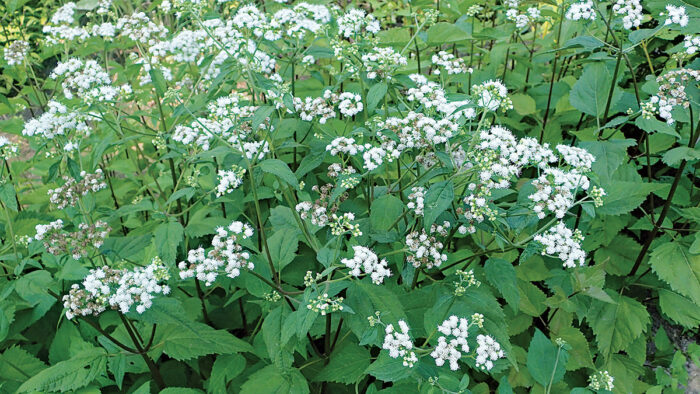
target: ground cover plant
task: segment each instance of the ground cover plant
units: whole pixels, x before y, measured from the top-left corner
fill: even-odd
[[[700,131],[700,7],[693,1],[600,0],[528,1],[509,0],[325,1],[82,0],[78,2],[14,0],[2,4],[2,84],[0,88],[0,237],[0,392],[261,393],[677,393],[698,391],[700,299],[700,203],[697,174]]]

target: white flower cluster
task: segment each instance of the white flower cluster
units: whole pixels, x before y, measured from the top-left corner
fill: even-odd
[[[195,119],[189,126],[177,125],[171,138],[176,141],[195,149],[210,150],[212,142],[221,139],[231,146],[238,149],[242,155],[246,156],[250,160],[255,158],[261,160],[269,150],[269,143],[256,135],[258,130],[274,130],[269,124],[269,118],[264,121],[254,131],[250,119],[258,107],[240,105],[240,98],[235,92],[230,95],[218,98],[207,106],[209,113],[207,118],[202,117]]]
[[[17,65],[22,64],[29,51],[30,46],[28,42],[23,40],[14,40],[8,47],[4,49],[4,58],[9,66]]]
[[[557,218],[563,218],[567,211],[574,205],[577,192],[581,190],[588,190],[590,183],[587,177],[575,171],[563,171],[557,168],[546,168],[538,178],[531,183],[538,190],[527,197],[535,203],[533,210],[541,220],[546,216],[545,209],[554,213]]]
[[[617,0],[612,9],[616,14],[621,15],[624,28],[630,30],[634,27],[639,27],[642,21],[643,8],[639,0]]]
[[[195,277],[209,286],[216,280],[222,269],[229,278],[235,278],[240,275],[240,269],[253,269],[254,265],[249,260],[250,256],[238,242],[253,235],[252,227],[239,221],[235,221],[226,227],[218,227],[212,242],[212,249],[207,252],[201,247],[189,251],[187,261],[183,261],[178,264],[180,279],[185,279]]]
[[[303,120],[311,122],[316,118],[320,124],[325,124],[328,120],[336,117],[336,114],[332,105],[330,105],[327,101],[330,97],[330,91],[326,91],[323,97],[319,97],[315,98],[307,97],[303,100],[301,98],[295,97],[293,101],[295,111],[299,114],[299,117]]]
[[[122,313],[128,313],[134,305],[137,313],[141,314],[152,306],[152,301],[157,294],[166,295],[170,293],[170,287],[165,284],[170,278],[167,268],[163,264],[157,256],[147,267],[137,267],[132,270],[122,269],[113,269],[107,266],[100,268],[92,269],[82,282],[82,286],[74,283],[69,293],[63,297],[67,318],[72,319],[77,316],[98,315],[108,309],[118,310]]]
[[[398,324],[400,331],[397,331],[392,324],[388,324],[385,329],[385,336],[382,348],[389,351],[389,356],[393,358],[403,357],[403,365],[411,369],[418,360],[414,351],[412,350],[414,346],[409,333],[410,329],[406,322],[399,319]]]
[[[25,125],[23,129],[22,134],[29,137],[35,136],[39,136],[45,139],[50,140],[60,136],[69,137],[70,132],[75,131],[81,135],[89,135],[89,129],[82,115],[75,112],[70,112],[66,106],[56,101],[49,101],[47,104],[47,110],[40,117],[29,120]]]
[[[50,203],[55,204],[58,209],[63,209],[68,206],[75,206],[78,202],[80,197],[86,195],[91,192],[96,192],[106,187],[102,170],[98,168],[94,174],[90,174],[85,171],[81,171],[79,180],[69,177],[64,177],[65,183],[57,188],[48,190],[48,194],[50,198]]]
[[[12,142],[8,138],[4,136],[0,136],[0,159],[9,160],[9,159],[17,156],[19,152],[19,144]]]
[[[246,171],[245,169],[238,166],[234,165],[231,170],[219,170],[217,175],[218,175],[219,182],[217,186],[217,197],[230,193],[235,189],[239,187],[243,182],[243,177]]]
[[[440,75],[443,70],[449,75],[464,73],[468,71],[464,61],[464,59],[455,57],[456,56],[445,51],[441,51],[432,56],[432,61],[434,65],[438,66],[433,71],[433,75]]]
[[[342,303],[344,299],[343,297],[332,298],[326,293],[324,293],[313,299],[311,299],[307,305],[307,309],[325,316],[330,313],[341,311],[344,309]]]
[[[127,93],[131,92],[130,86],[126,84],[119,89],[112,86],[110,77],[95,60],[88,60],[84,62],[77,58],[71,58],[66,61],[58,64],[50,75],[50,79],[56,79],[63,78],[62,85],[65,97],[71,99],[76,95],[85,102],[90,103],[95,100],[100,101],[110,101],[115,100],[120,92]]]
[[[582,233],[577,229],[573,231],[566,227],[563,222],[559,222],[557,225],[550,228],[543,234],[539,234],[534,237],[534,241],[538,242],[543,246],[542,255],[548,255],[561,259],[565,268],[574,268],[578,265],[581,266],[585,265],[586,252],[581,249],[581,243],[584,239]]]
[[[326,146],[326,151],[330,152],[331,156],[336,156],[341,153],[346,154],[352,156],[356,155],[371,147],[368,143],[365,147],[365,145],[356,144],[354,138],[342,137],[337,137],[331,141],[331,143]]]
[[[700,51],[700,35],[687,35],[684,39],[684,46],[687,54],[689,55],[693,55],[699,51]]]
[[[338,97],[339,102],[338,106],[340,113],[347,117],[351,117],[361,112],[364,108],[361,100],[361,95],[348,92],[342,92]]]
[[[70,233],[63,231],[64,225],[63,220],[59,219],[46,225],[35,225],[36,234],[34,238],[39,241],[42,241],[44,246],[48,252],[56,256],[65,255],[69,255],[75,260],[88,256],[92,250],[100,248],[111,230],[107,223],[102,221],[97,221],[93,224],[79,223],[77,231]]]
[[[422,105],[425,109],[438,108],[447,103],[446,94],[442,87],[437,83],[430,81],[424,76],[420,74],[412,74],[408,77],[416,84],[416,88],[409,88],[407,92],[406,99],[408,102],[412,102],[416,101]]]
[[[478,368],[489,370],[493,369],[493,362],[501,358],[506,357],[499,343],[494,340],[491,336],[481,334],[477,336],[477,344],[475,364]]]
[[[361,59],[367,73],[367,79],[375,79],[378,77],[384,79],[391,79],[394,70],[395,70],[401,66],[407,65],[407,58],[400,54],[390,47],[374,47],[371,52],[362,55]]]
[[[614,378],[610,375],[608,371],[600,371],[589,377],[589,387],[594,390],[603,390],[612,391],[614,388]]]
[[[687,96],[686,87],[690,82],[696,82],[700,81],[700,71],[697,70],[684,68],[670,71],[658,77],[659,88],[657,94],[650,97],[649,101],[643,104],[643,116],[650,117],[656,113],[669,124],[675,123],[672,112],[673,108],[677,106],[687,109],[690,105],[690,101]]]
[[[423,187],[414,187],[411,189],[412,193],[408,195],[409,202],[407,203],[407,207],[413,211],[418,216],[423,216],[424,212],[424,208],[425,188]]]
[[[510,8],[506,12],[506,18],[511,21],[515,22],[516,28],[522,29],[528,26],[532,22],[539,20],[541,16],[541,13],[539,9],[535,7],[528,8],[526,13],[520,13],[517,8],[518,4],[512,3]]]
[[[443,366],[447,360],[451,370],[455,371],[459,369],[458,361],[462,356],[462,352],[466,353],[469,352],[469,346],[467,342],[469,323],[468,319],[462,318],[452,315],[440,325],[436,329],[444,335],[438,338],[438,343],[431,355],[435,360],[436,366]]]
[[[354,255],[352,259],[343,258],[340,262],[350,269],[350,274],[356,277],[360,276],[364,270],[365,275],[370,275],[372,282],[378,285],[382,284],[385,278],[392,275],[391,270],[388,268],[386,259],[379,260],[378,256],[370,249],[362,246],[353,246]]]
[[[364,10],[352,8],[344,14],[337,18],[337,22],[339,33],[342,36],[346,38],[353,38],[364,31],[374,34],[378,33],[380,29],[380,24],[372,14],[367,14]]]
[[[150,46],[156,45],[159,39],[163,39],[168,32],[168,29],[151,21],[149,17],[143,12],[135,12],[133,14],[119,18],[115,27],[120,31],[120,36],[129,38],[129,39],[142,44],[146,44]]]
[[[426,149],[434,150],[436,145],[443,144],[449,141],[459,131],[459,125],[451,120],[447,119],[436,120],[421,113],[411,111],[402,117],[390,117],[385,120],[378,123],[379,129],[388,129],[396,135],[398,142],[386,135],[380,133],[379,137],[382,142],[382,147],[394,157],[398,158],[401,152],[410,149]]]
[[[664,25],[678,24],[682,27],[686,27],[689,22],[689,17],[686,12],[685,7],[682,6],[666,5],[667,17],[665,21],[664,20]]]
[[[581,2],[573,3],[567,11],[565,17],[570,20],[576,21],[583,20],[591,20],[591,21],[596,19],[596,12],[594,8],[594,5],[592,0],[579,1]]]
[[[497,111],[499,109],[505,111],[514,107],[512,101],[508,96],[508,92],[507,87],[497,80],[489,80],[479,85],[475,85],[472,87],[476,100],[477,106],[493,112]]]
[[[408,248],[408,254],[406,260],[416,268],[423,266],[429,269],[433,267],[439,267],[443,262],[447,260],[447,255],[442,252],[444,246],[442,242],[437,239],[436,234],[443,237],[447,236],[450,223],[445,221],[442,225],[433,224],[429,233],[423,229],[409,233],[406,237],[405,243]]]
[[[566,163],[579,171],[587,172],[590,171],[595,160],[595,156],[594,156],[584,149],[560,144],[556,148]]]
[[[393,161],[393,157],[389,155],[387,151],[380,147],[372,147],[365,150],[363,156],[364,163],[363,167],[369,171],[373,170],[380,167],[384,163],[384,159],[390,162]]]

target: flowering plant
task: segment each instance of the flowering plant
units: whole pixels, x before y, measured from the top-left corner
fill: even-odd
[[[4,3],[0,138],[0,237],[0,392],[57,392],[93,390],[104,392],[389,392],[506,393],[671,392],[689,383],[685,364],[699,361],[700,347],[687,340],[700,323],[700,249],[697,180],[700,98],[698,9],[675,0],[672,4],[634,0],[567,0],[558,3],[506,1],[315,1],[85,0],[52,5],[24,0]]]

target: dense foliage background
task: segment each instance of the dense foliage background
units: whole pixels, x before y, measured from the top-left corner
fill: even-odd
[[[113,392],[372,393],[376,392],[519,393],[669,393],[698,391],[700,300],[700,198],[697,175],[700,129],[700,7],[695,1],[524,1],[510,0],[293,1],[83,0],[76,2],[5,0],[1,6],[2,80],[0,87],[0,205],[0,392]]]

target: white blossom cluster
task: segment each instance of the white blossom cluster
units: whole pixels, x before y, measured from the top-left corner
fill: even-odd
[[[21,40],[14,40],[9,46],[4,49],[4,58],[9,66],[18,65],[22,64],[24,60],[29,52],[30,45],[27,41]]]
[[[131,88],[127,83],[118,89],[111,85],[111,81],[110,77],[95,60],[88,60],[84,62],[77,58],[71,58],[66,61],[59,63],[50,74],[50,78],[55,80],[62,79],[63,92],[66,98],[71,99],[75,96],[88,103],[95,101],[111,101],[116,99],[119,93],[131,93]]]
[[[476,100],[476,105],[487,110],[494,112],[500,109],[503,111],[514,108],[512,101],[508,96],[508,91],[506,86],[501,81],[495,80],[489,80],[479,85],[475,85],[472,87]]]
[[[133,41],[151,46],[155,45],[159,39],[163,39],[169,31],[163,25],[159,25],[154,22],[143,12],[135,12],[133,14],[119,18],[115,27],[120,31],[120,36],[125,37]]]
[[[328,120],[336,117],[336,114],[332,105],[328,104],[328,99],[330,99],[330,91],[326,91],[323,97],[319,97],[315,98],[307,97],[303,100],[297,97],[293,99],[294,108],[302,120],[311,122],[317,119],[320,124],[325,124]]]
[[[67,107],[59,102],[50,100],[47,104],[47,110],[40,117],[32,119],[25,123],[22,134],[29,137],[35,136],[39,136],[50,141],[58,136],[69,137],[70,133],[74,131],[78,134],[86,136],[90,134],[89,129],[84,116],[76,112],[69,111]]]
[[[622,20],[624,28],[630,30],[633,28],[639,27],[642,21],[643,8],[639,0],[617,0],[612,8],[613,12],[619,15],[622,15]]]
[[[254,265],[249,260],[250,254],[239,244],[240,240],[247,239],[253,235],[253,228],[248,224],[239,221],[235,221],[226,227],[218,227],[212,242],[212,249],[205,253],[205,249],[201,247],[189,250],[187,260],[178,264],[180,278],[185,279],[194,277],[203,282],[210,287],[222,271],[230,278],[235,278],[240,275],[241,269],[253,269]]]
[[[269,119],[265,119],[254,131],[250,118],[258,107],[241,105],[239,95],[235,92],[228,96],[220,97],[208,105],[209,116],[197,118],[188,126],[180,125],[176,126],[172,136],[173,140],[196,149],[209,150],[212,144],[218,140],[222,140],[231,147],[236,149],[250,160],[255,159],[261,160],[269,151],[268,141],[257,136],[257,132],[261,130],[274,130],[269,124]]]
[[[354,8],[349,10],[344,14],[337,18],[337,22],[339,34],[346,38],[356,37],[356,36],[365,32],[375,34],[379,32],[380,28],[380,24],[372,14],[368,14],[363,10]]]
[[[382,284],[385,278],[391,276],[392,272],[388,267],[386,259],[379,259],[377,255],[370,249],[362,246],[353,246],[354,256],[350,259],[344,258],[340,262],[350,269],[350,275],[357,277],[363,274],[370,276],[373,283],[378,285]]]
[[[363,104],[361,101],[361,95],[348,92],[342,92],[338,97],[338,107],[340,113],[347,117],[351,117],[363,111]]]
[[[477,344],[475,365],[481,369],[490,370],[493,368],[493,362],[501,358],[506,357],[499,343],[490,336],[481,334],[477,336]]]
[[[64,177],[65,183],[57,188],[48,190],[48,194],[50,198],[50,202],[55,205],[59,209],[63,209],[68,206],[75,206],[78,202],[81,196],[84,196],[91,192],[96,192],[106,187],[102,170],[98,168],[94,174],[90,174],[85,171],[81,171],[79,180],[69,177]]]
[[[506,12],[506,19],[515,22],[516,28],[522,29],[526,27],[531,23],[538,21],[541,17],[541,13],[539,9],[535,7],[529,7],[525,13],[521,13],[518,9],[518,5],[516,1],[509,4],[509,8]]]
[[[684,68],[670,71],[658,77],[659,88],[656,94],[650,97],[649,101],[642,104],[643,116],[647,118],[657,114],[669,124],[674,124],[675,120],[672,113],[673,107],[681,107],[685,109],[689,108],[690,102],[687,95],[686,88],[692,81],[696,83],[700,81],[700,71],[692,69]]]
[[[437,120],[418,112],[411,111],[402,117],[390,117],[385,120],[378,123],[379,128],[391,131],[397,138],[398,142],[385,133],[380,134],[379,137],[382,142],[382,148],[395,158],[398,158],[403,151],[411,149],[426,149],[434,150],[435,146],[446,143],[458,132],[459,128],[458,124],[449,119],[443,119]]]
[[[389,356],[392,358],[397,358],[401,357],[403,360],[403,365],[411,369],[418,360],[416,355],[413,350],[414,346],[409,333],[410,329],[407,323],[399,319],[398,324],[400,331],[396,330],[392,324],[388,324],[385,328],[385,336],[382,348],[389,351]]]
[[[438,338],[438,343],[431,355],[435,360],[436,366],[443,366],[447,360],[451,370],[455,371],[459,369],[458,362],[462,356],[462,353],[469,353],[469,346],[467,342],[469,324],[469,320],[452,315],[436,328],[443,335]]]
[[[88,256],[90,252],[101,247],[105,239],[111,230],[107,223],[102,221],[97,221],[93,224],[80,223],[76,232],[65,232],[63,220],[59,219],[46,225],[39,224],[35,226],[36,234],[34,239],[41,241],[48,252],[56,256],[69,255],[75,260]]]
[[[667,17],[665,21],[664,20],[664,25],[678,24],[682,27],[686,27],[689,22],[689,16],[687,15],[685,7],[682,6],[666,5]]]
[[[307,309],[320,314],[321,316],[325,316],[330,313],[341,311],[344,309],[342,303],[344,299],[343,297],[332,298],[326,293],[321,293],[317,298],[311,299],[307,305]]]
[[[330,153],[332,156],[336,156],[342,153],[347,155],[354,156],[362,152],[366,149],[368,149],[372,146],[368,144],[366,145],[356,144],[356,140],[354,138],[342,137],[337,137],[331,141],[331,143],[326,146],[326,151]]]
[[[443,71],[450,75],[464,73],[468,71],[464,61],[464,59],[456,57],[456,56],[445,51],[440,51],[433,55],[431,59],[433,64],[437,66],[432,73],[435,75],[440,75]]]
[[[414,187],[411,189],[412,193],[408,195],[409,202],[407,204],[408,208],[414,211],[415,215],[419,216],[423,216],[424,212],[424,208],[425,188],[423,187]]]
[[[446,94],[442,87],[437,83],[428,80],[424,75],[418,74],[412,74],[408,77],[416,84],[416,88],[409,88],[407,92],[406,99],[409,102],[418,102],[427,110],[434,108],[439,108],[447,103]]]
[[[407,64],[407,58],[390,47],[374,47],[371,52],[363,54],[361,58],[368,79],[375,79],[379,77],[381,79],[391,79],[391,76],[396,69]]]
[[[243,182],[243,177],[246,171],[244,168],[234,165],[231,170],[219,170],[217,175],[219,182],[216,187],[217,191],[217,197],[230,193],[235,189],[239,187]]]
[[[587,172],[590,171],[595,160],[595,156],[594,156],[584,149],[560,144],[556,148],[566,163],[579,171]]]
[[[366,170],[371,171],[378,168],[383,164],[385,160],[389,162],[393,161],[393,157],[389,155],[387,151],[380,147],[372,147],[365,150],[362,155],[364,162],[363,168],[368,169]]]
[[[546,216],[545,210],[552,212],[558,218],[563,218],[567,211],[574,205],[577,192],[588,190],[590,183],[587,177],[575,171],[563,171],[557,168],[546,168],[537,179],[533,181],[533,185],[538,190],[527,197],[535,203],[533,210],[541,220]]]
[[[594,390],[603,390],[612,391],[614,388],[614,379],[608,371],[599,371],[589,377],[589,387]]]
[[[11,158],[16,157],[19,153],[19,144],[11,141],[5,136],[0,136],[0,159],[8,160]]]
[[[433,267],[438,267],[447,260],[447,255],[442,252],[444,246],[442,242],[438,240],[437,235],[444,237],[447,236],[447,230],[450,226],[449,222],[445,221],[440,225],[434,223],[428,233],[423,229],[409,233],[406,237],[405,243],[408,249],[408,253],[406,258],[409,263],[418,268],[422,266],[429,269]]]
[[[118,310],[124,314],[130,312],[134,305],[137,313],[141,314],[151,307],[154,297],[159,294],[166,295],[170,293],[170,287],[165,284],[170,278],[169,271],[157,256],[150,264],[144,267],[137,267],[131,270],[123,269],[115,269],[105,266],[101,268],[92,269],[81,284],[72,285],[70,292],[63,297],[64,306],[67,310],[66,317],[72,319],[77,316],[98,315],[108,309]]]
[[[576,21],[583,20],[591,20],[591,21],[596,19],[596,12],[594,8],[593,0],[585,0],[579,2],[573,3],[567,11],[565,17],[570,20]]]
[[[685,36],[684,41],[684,47],[688,55],[693,55],[699,51],[700,51],[700,34],[696,35],[689,35]]]
[[[542,255],[546,255],[558,258],[563,262],[564,267],[569,268],[574,268],[577,266],[584,266],[585,262],[586,254],[581,247],[581,243],[584,239],[582,233],[577,229],[573,231],[566,227],[563,222],[559,222],[557,225],[550,228],[545,233],[536,235],[533,240],[542,244]]]

